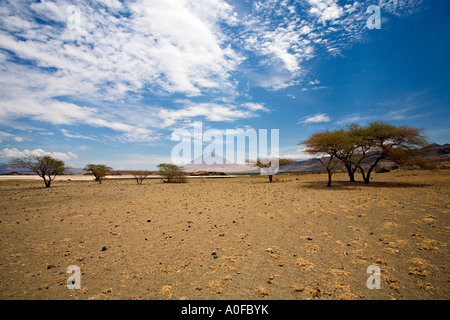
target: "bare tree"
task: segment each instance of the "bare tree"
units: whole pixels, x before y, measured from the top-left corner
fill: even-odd
[[[153,173],[151,171],[139,170],[135,170],[137,171],[132,171],[131,173],[134,177],[135,181],[136,179],[137,184],[142,184],[143,180],[149,176],[149,175]]]
[[[43,156],[33,156],[21,158],[16,158],[12,159],[10,163],[14,166],[23,168],[27,169],[36,174],[40,176],[44,181],[46,187],[50,187],[52,181],[59,175],[63,174],[66,169],[64,161],[57,160],[49,155]]]
[[[261,169],[265,170],[266,171],[269,178],[269,182],[272,182],[273,178],[273,175],[277,173],[279,168],[279,166],[283,166],[291,164],[295,164],[297,162],[288,159],[278,158],[280,159],[274,158],[276,159],[259,159],[259,157],[256,161],[255,165]],[[251,160],[247,162],[251,163]]]

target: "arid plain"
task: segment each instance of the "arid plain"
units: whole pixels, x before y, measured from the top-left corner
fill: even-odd
[[[326,174],[276,175],[272,184],[266,177],[250,177],[219,179],[206,178],[190,179],[184,184],[167,184],[158,179],[148,179],[140,186],[133,180],[106,180],[101,184],[91,181],[55,181],[51,188],[44,188],[43,181],[0,181],[0,299],[412,299],[450,299],[449,248],[450,172],[446,170],[428,172],[397,170],[389,173],[375,174],[370,184],[350,183],[344,173],[333,175],[333,187],[326,188]],[[81,289],[68,289],[66,283],[69,276],[65,269],[75,264],[81,269]],[[381,289],[367,288],[367,267],[377,265],[381,270]]]

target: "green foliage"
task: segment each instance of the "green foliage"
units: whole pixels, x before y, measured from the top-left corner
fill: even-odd
[[[43,178],[46,187],[50,187],[52,181],[59,175],[63,174],[66,169],[65,164],[63,161],[55,159],[49,155],[43,156],[38,156],[22,158],[15,158],[11,160],[11,164],[14,166],[23,168],[27,169]]]
[[[159,175],[163,176],[166,180],[164,180],[164,182],[171,183],[183,183],[187,182],[185,173],[182,166],[178,166],[174,164],[172,164],[162,163],[157,166],[159,169]]]
[[[101,164],[88,164],[84,169],[85,171],[90,172],[94,175],[95,179],[96,182],[97,180],[100,184],[101,183],[103,179],[112,169],[111,167]]]
[[[359,169],[365,183],[369,183],[370,179],[370,174],[381,160],[388,160],[393,161],[400,166],[409,166],[414,165],[426,169],[431,169],[427,160],[417,155],[417,149],[423,147],[428,143],[423,133],[423,129],[419,129],[405,126],[394,126],[382,121],[376,121],[364,126],[357,124],[352,124],[348,125],[343,129],[332,131],[321,132],[314,134],[308,139],[300,143],[306,145],[306,152],[312,154],[328,155],[329,159],[338,159],[343,163],[350,177],[350,181],[354,181],[353,176],[356,170]],[[328,171],[333,162],[323,163]]]

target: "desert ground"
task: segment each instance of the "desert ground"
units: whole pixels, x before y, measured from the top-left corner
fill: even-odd
[[[139,185],[132,179],[106,180],[101,184],[91,181],[55,180],[51,188],[45,188],[42,181],[0,181],[0,299],[274,299],[450,299],[449,251],[450,171],[396,171],[374,175],[370,184],[350,183],[344,173],[333,174],[333,187],[326,188],[326,174],[277,175],[271,184],[265,176],[224,179],[190,179],[184,184],[167,184],[158,179],[150,179]],[[366,268],[376,264],[381,270],[380,289],[368,289]],[[77,265],[81,271],[81,289],[68,289],[66,282],[70,275],[66,270],[70,265]]]

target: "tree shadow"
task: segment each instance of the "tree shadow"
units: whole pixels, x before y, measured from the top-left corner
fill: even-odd
[[[432,186],[432,184],[426,183],[395,182],[381,181],[372,181],[368,184],[364,184],[363,182],[335,181],[332,181],[331,187],[327,187],[327,181],[311,181],[306,183],[301,187],[310,189],[321,190],[359,190],[362,188],[422,188]]]

